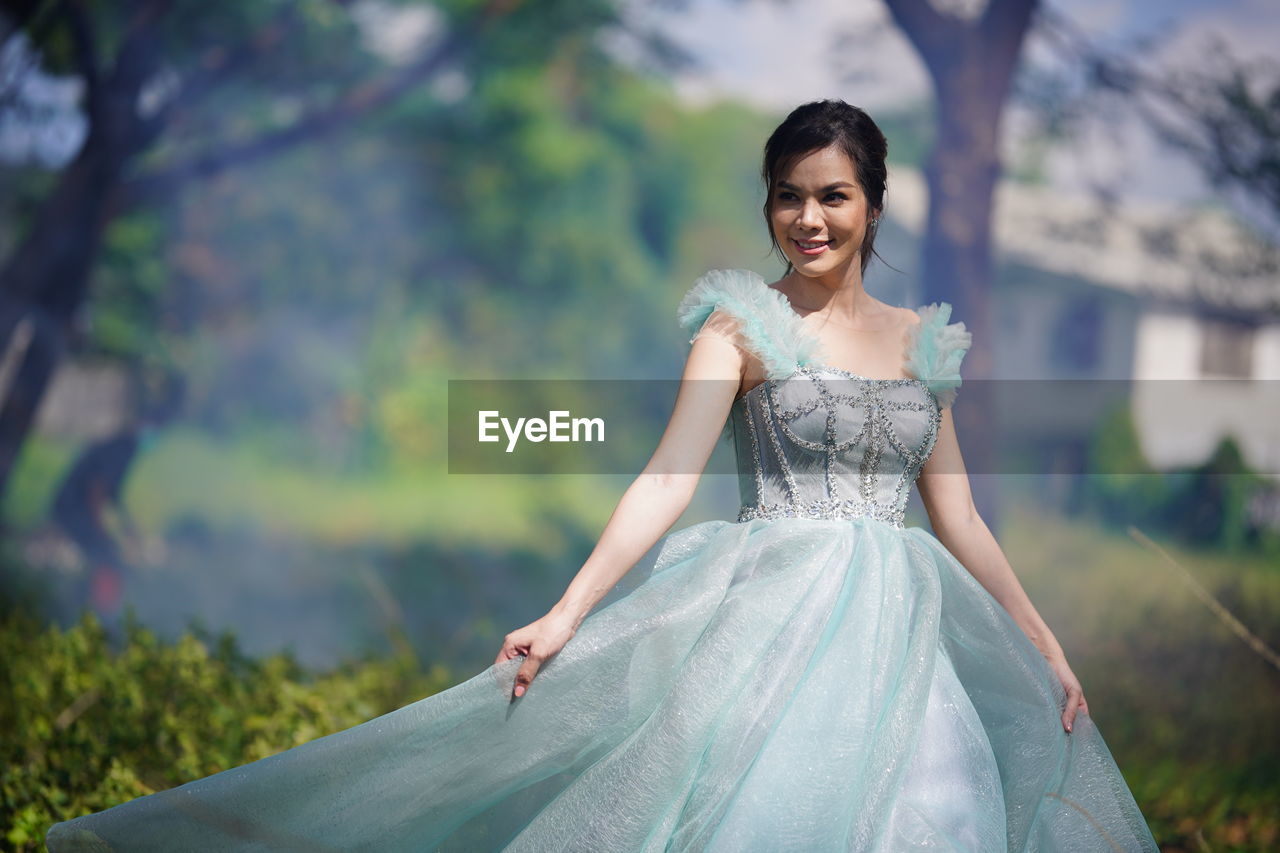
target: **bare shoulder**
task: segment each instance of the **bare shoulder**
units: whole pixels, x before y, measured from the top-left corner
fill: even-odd
[[[786,300],[787,303],[792,304],[793,302],[791,293],[789,293],[786,287],[782,286],[783,278],[776,281],[772,282],[766,284],[766,288]]]
[[[740,347],[746,347],[742,332],[742,320],[733,313],[721,307],[717,307],[711,313],[701,328],[696,334],[694,338],[707,337],[719,338]]]
[[[907,307],[903,307],[898,309],[901,313],[904,323],[909,327],[919,325],[922,321],[920,315],[914,309]]]

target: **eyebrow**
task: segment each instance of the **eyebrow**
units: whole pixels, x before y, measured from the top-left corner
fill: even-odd
[[[853,187],[854,185],[848,182],[841,181],[827,185],[828,186],[822,188],[823,192],[843,187]],[[778,185],[783,188],[797,190],[801,188],[787,181],[779,181]]]

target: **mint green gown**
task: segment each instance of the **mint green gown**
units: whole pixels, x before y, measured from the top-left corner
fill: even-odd
[[[46,840],[52,851],[298,850],[435,851],[971,851],[1155,851],[1156,844],[1097,727],[1083,712],[1067,734],[1060,723],[1065,693],[1043,657],[1007,613],[930,532],[902,524],[908,494],[936,441],[942,410],[955,396],[970,336],[945,303],[923,306],[908,336],[907,380],[873,380],[823,365],[816,343],[782,294],[748,270],[712,270],[699,278],[680,305],[679,318],[696,335],[715,311],[767,368],[768,378],[734,403],[730,417],[743,504],[738,519],[697,523],[667,536],[627,576],[629,591],[603,600],[519,700],[509,700],[521,657],[494,665],[454,687],[367,722],[267,758],[51,827]]]

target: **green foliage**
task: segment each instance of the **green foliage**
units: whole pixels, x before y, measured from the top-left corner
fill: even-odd
[[[10,484],[3,497],[3,517],[8,523],[29,529],[45,519],[50,505],[63,476],[73,462],[75,447],[63,440],[37,435],[26,442],[15,466]]]
[[[675,375],[684,352],[671,307],[696,274],[712,266],[758,265],[768,257],[758,174],[761,141],[777,119],[727,102],[696,110],[681,105],[666,82],[623,67],[603,46],[620,13],[606,0],[508,4],[453,0],[432,7],[445,31],[487,8],[489,24],[464,38],[441,78],[428,78],[392,105],[272,157],[236,163],[214,180],[191,180],[158,205],[117,212],[104,233],[85,312],[89,333],[77,353],[123,361],[135,375],[177,372],[187,380],[186,417],[208,431],[294,465],[345,474],[443,461],[439,412],[447,377]],[[179,3],[157,20],[155,51],[194,92],[179,88],[172,119],[132,167],[141,176],[254,138],[330,101],[357,79],[378,80],[398,72],[374,54],[342,4],[265,2]],[[125,13],[100,3],[85,9],[106,61],[114,58]],[[22,202],[0,202],[3,221],[26,220],[52,186],[36,169],[26,169]],[[76,67],[60,16],[41,29],[48,69],[67,71]],[[888,117],[889,134],[906,145],[920,136],[910,120]],[[216,63],[210,89],[199,83],[204,62]]]
[[[1092,436],[1087,452],[1089,475],[1086,488],[1076,497],[1089,501],[1101,517],[1125,518],[1137,523],[1146,523],[1159,506],[1165,493],[1165,487],[1143,455],[1138,434],[1129,407],[1116,407],[1105,416]]]
[[[1273,806],[1280,798],[1280,727],[1280,674],[1236,636],[1203,604],[1178,570],[1122,532],[1099,528],[1094,521],[1068,520],[1031,510],[1036,497],[1015,503],[1000,542],[1032,601],[1055,633],[1085,690],[1091,712],[1163,850],[1273,851],[1280,840],[1280,817]],[[1271,558],[1255,554],[1224,557],[1220,551],[1184,547],[1149,528],[1144,530],[1237,618],[1273,645],[1280,628],[1280,577]]]
[[[1224,437],[1207,460],[1200,465],[1166,472],[1156,472],[1144,457],[1129,408],[1123,406],[1104,418],[1091,440],[1087,455],[1090,474],[1080,479],[1073,501],[1073,509],[1092,512],[1102,522],[1117,526],[1135,524],[1177,536],[1185,542],[1235,553],[1251,548],[1280,555],[1280,532],[1255,516],[1250,507],[1276,490],[1276,484],[1250,469],[1234,436]]]
[[[1184,480],[1185,486],[1175,493],[1168,511],[1170,522],[1179,525],[1188,539],[1218,547],[1229,553],[1238,552],[1259,539],[1264,532],[1250,520],[1248,506],[1253,495],[1263,489],[1276,487],[1249,467],[1234,436],[1226,436],[1219,443],[1206,462],[1190,470]]]
[[[892,110],[877,110],[874,117],[889,142],[888,157],[889,163],[906,165],[919,169],[923,168],[927,157],[933,147],[936,131],[931,102],[907,104]],[[891,181],[889,191],[892,200],[893,187]]]
[[[422,110],[397,112],[377,123],[378,133],[348,135],[190,189],[174,211],[183,226],[160,246],[132,256],[165,257],[171,274],[163,310],[145,315],[137,299],[95,303],[95,311],[137,314],[134,326],[181,329],[167,343],[190,388],[189,417],[232,440],[254,444],[278,459],[328,472],[359,473],[443,458],[442,406],[447,378],[676,376],[683,346],[670,311],[697,271],[765,257],[756,168],[767,120],[740,107],[722,104],[700,112],[685,112],[661,86],[611,69],[588,75],[568,62],[599,63],[581,51],[543,70],[485,69],[467,100],[448,106],[423,99]],[[109,327],[131,328],[128,317]]]
[[[225,0],[216,4],[198,0],[178,0],[146,21],[153,28],[148,48],[163,63],[186,72],[203,61],[221,60],[213,46],[226,50],[256,41],[273,49],[253,53],[253,62],[230,64],[231,83],[278,84],[284,91],[319,83],[350,72],[368,59],[368,54],[360,50],[350,16],[326,0]],[[78,52],[73,17],[50,8],[36,16],[28,30],[52,71],[66,73],[78,72]],[[95,41],[96,53],[105,61],[113,58],[121,51],[125,39],[139,27],[140,20],[130,4],[89,3],[77,10]]]
[[[228,634],[215,639],[191,632],[169,645],[130,620],[122,646],[114,652],[103,629],[91,615],[67,630],[40,627],[33,619],[15,610],[0,622],[0,694],[6,698],[0,708],[0,796],[0,836],[9,850],[37,850],[50,823],[94,811],[258,759],[373,718],[451,686],[450,674],[438,665],[423,673],[408,650],[388,660],[350,664],[318,678],[307,674],[286,653],[255,661],[244,656]]]
[[[174,365],[172,335],[180,331],[169,309],[171,271],[163,253],[171,234],[171,226],[157,210],[144,211],[113,220],[105,230],[99,265],[95,277],[95,297],[90,307],[88,351],[143,369],[171,369]]]
[[[42,205],[56,186],[57,176],[52,172],[11,165],[0,161],[0,185],[6,190],[0,194],[0,220],[6,227],[0,227],[0,257],[9,257],[39,212]]]

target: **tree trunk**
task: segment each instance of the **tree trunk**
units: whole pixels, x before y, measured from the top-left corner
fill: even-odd
[[[991,417],[994,407],[994,334],[990,298],[993,279],[992,226],[995,187],[1000,173],[996,134],[1002,102],[992,100],[991,93],[982,89],[964,89],[962,80],[953,79],[939,85],[936,144],[926,163],[925,175],[929,191],[929,207],[923,240],[922,283],[923,302],[950,301],[954,306],[953,320],[963,320],[974,338],[964,363],[967,385],[953,411],[957,432],[961,438],[974,501],[980,514],[994,532],[1000,526],[1001,512]]]
[[[33,321],[33,334],[26,348],[14,354],[17,364],[0,406],[0,494],[4,493],[19,453],[68,340],[75,313],[85,298],[91,266],[96,257],[105,224],[104,215],[111,194],[118,185],[124,164],[111,146],[86,145],[81,154],[67,170],[29,235],[0,275],[0,339],[9,343],[14,329],[24,317]]]
[[[982,17],[972,21],[937,12],[926,0],[886,0],[892,15],[918,51],[931,75],[936,99],[936,140],[925,167],[929,201],[922,247],[921,302],[950,301],[954,307],[953,320],[963,320],[974,338],[964,363],[967,392],[962,392],[954,412],[977,509],[992,531],[999,527],[1000,511],[994,440],[991,420],[994,404],[993,324],[989,299],[993,282],[992,225],[995,187],[1001,172],[999,137],[1001,117],[1023,41],[1038,0],[991,0]]]

